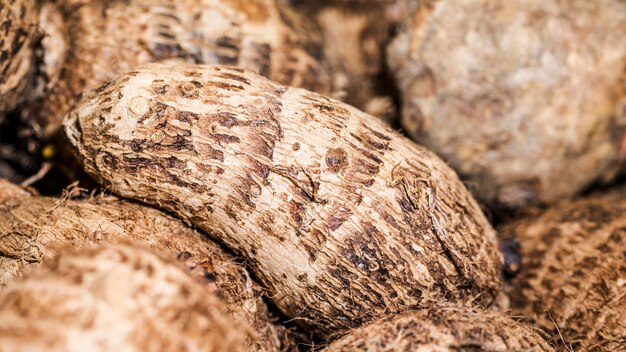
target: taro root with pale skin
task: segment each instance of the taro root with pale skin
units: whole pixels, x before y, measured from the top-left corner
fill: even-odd
[[[510,223],[501,228],[501,235],[519,240],[524,261],[521,273],[514,281],[511,290],[511,303],[515,312],[533,318],[539,327],[551,332],[556,343],[576,351],[621,351],[626,345],[626,190],[623,186],[605,193],[597,193],[577,200],[560,202],[540,215]]]
[[[619,163],[626,155],[624,131],[626,114],[616,114],[617,101],[625,96],[622,80],[626,62],[626,2],[618,0],[531,0],[492,1],[488,0],[442,0],[422,2],[402,31],[388,48],[388,60],[402,93],[402,118],[405,129],[413,138],[439,154],[472,183],[478,197],[496,206],[519,208],[532,204],[551,203],[574,195],[595,181],[613,177]]]
[[[224,306],[233,317],[248,324],[252,329],[246,337],[249,351],[278,351],[295,350],[295,344],[284,327],[271,322],[267,306],[262,297],[263,289],[252,279],[242,264],[207,237],[184,225],[181,221],[152,208],[119,200],[114,197],[96,197],[90,200],[60,199],[35,195],[16,185],[0,179],[0,290],[4,288],[55,255],[60,247],[80,248],[94,246],[101,242],[126,239],[135,241],[166,257],[182,261],[199,280],[208,291],[215,293],[224,300]]]
[[[111,80],[123,71],[142,63],[169,60],[193,63],[215,63],[245,67],[284,84],[303,87],[329,94],[330,79],[319,61],[322,51],[319,37],[308,22],[279,0],[184,0],[180,1],[160,0],[105,1],[95,0],[59,0],[56,5],[47,5],[41,21],[46,38],[42,43],[43,63],[37,89],[42,98],[24,111],[25,118],[31,121],[44,136],[49,136],[60,127],[64,115],[68,113],[84,92]]]
[[[129,244],[108,244],[94,248],[86,248],[77,252],[65,252],[27,275],[23,280],[13,283],[3,291],[0,297],[0,351],[217,351],[246,351],[245,332],[250,328],[227,315],[224,302],[196,282],[176,263],[165,259],[144,248]]]
[[[519,352],[538,351],[554,351],[552,347],[535,331],[522,323],[515,321],[502,313],[451,305],[439,304],[420,310],[405,312],[381,319],[356,329],[329,345],[323,351],[329,352],[333,351],[352,352],[397,351],[418,352],[479,351]]]
[[[37,38],[37,17],[35,0],[0,0],[0,115],[16,107],[22,100],[34,66],[33,45]]]
[[[499,293],[501,261],[493,228],[456,175],[439,157],[389,128],[385,123],[348,105],[303,89],[290,88],[239,68],[219,66],[149,64],[127,72],[85,97],[65,121],[66,132],[87,172],[113,192],[170,211],[243,255],[256,275],[269,290],[269,297],[285,314],[323,336],[340,333],[388,313],[445,300],[489,306]]]

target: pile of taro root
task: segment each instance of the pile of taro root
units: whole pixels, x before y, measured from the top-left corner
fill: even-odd
[[[0,0],[0,352],[14,351],[626,351],[626,0]]]

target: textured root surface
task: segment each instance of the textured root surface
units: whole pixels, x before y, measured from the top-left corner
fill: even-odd
[[[23,91],[27,85],[28,75],[32,72],[33,62],[33,44],[37,34],[37,18],[34,0],[0,0],[0,114],[8,111],[16,106],[23,97]]]
[[[40,351],[245,351],[245,325],[237,325],[224,309],[224,304],[217,297],[201,287],[177,265],[160,257],[145,249],[126,244],[110,245],[65,254],[30,273],[24,280],[11,285],[4,291],[0,300],[0,350],[5,351],[35,350]]]
[[[393,27],[408,15],[408,2],[396,0],[380,1],[292,1],[303,14],[315,20],[320,27],[323,39],[325,60],[329,63],[332,77],[334,96],[366,112],[392,123],[397,114],[391,93],[395,90],[385,71],[384,50],[388,42]]]
[[[87,98],[66,120],[66,131],[88,173],[121,196],[143,201],[173,212],[244,255],[258,276],[270,290],[270,298],[289,316],[314,327],[321,335],[345,330],[382,315],[441,299],[489,305],[498,291],[501,260],[496,248],[494,232],[479,207],[452,171],[431,152],[392,131],[383,122],[348,105],[302,89],[284,87],[252,73],[220,66],[173,66],[154,64],[130,71],[98,90],[98,96]]]
[[[354,330],[345,336],[329,345],[324,351],[358,352],[393,351],[419,352],[444,351],[497,351],[506,352],[553,351],[552,347],[536,332],[529,327],[515,321],[503,314],[496,312],[449,305],[436,305],[420,311],[409,311],[379,320]]]
[[[43,83],[49,87],[41,104],[36,104],[26,112],[29,119],[35,119],[48,136],[60,126],[63,117],[73,106],[83,93],[114,78],[123,71],[142,63],[166,60],[177,60],[194,63],[217,63],[244,67],[288,85],[298,86],[327,93],[330,82],[318,61],[321,56],[321,47],[315,33],[305,19],[297,15],[288,7],[275,0],[141,0],[119,1],[81,0],[60,0],[58,6],[65,22],[66,31],[59,30],[59,21],[42,21],[48,41],[43,43],[44,53]],[[65,46],[67,51],[59,50]]]
[[[609,351],[626,351],[626,187],[604,194],[596,194],[583,199],[559,203],[536,218],[518,221],[502,228],[503,235],[517,238],[521,245],[522,253],[525,259],[521,275],[514,282],[511,292],[511,301],[515,309],[522,314],[535,319],[540,327],[553,332],[555,340],[576,350]]]
[[[99,198],[89,201],[65,200],[32,195],[17,186],[0,179],[0,288],[4,288],[10,283],[41,264],[47,258],[52,258],[58,248],[68,246],[77,248],[93,246],[100,242],[124,239],[132,239],[167,257],[184,262],[198,280],[209,291],[214,292],[224,300],[227,311],[241,321],[246,321],[253,329],[248,338],[250,351],[279,351],[291,348],[286,329],[269,322],[268,308],[263,300],[261,287],[252,280],[244,267],[212,241],[186,226],[180,221],[151,208],[120,201],[114,198],[104,199]]]
[[[522,207],[531,203],[552,202],[575,194],[601,176],[610,178],[617,157],[624,158],[624,114],[620,120],[615,113],[617,101],[626,95],[621,78],[626,67],[626,2],[618,0],[556,0],[538,1],[516,0],[497,2],[489,0],[443,0],[423,2],[403,33],[396,38],[388,50],[389,62],[400,86],[403,98],[403,124],[409,134],[442,156],[460,173],[468,176],[476,185],[478,195],[486,201],[510,207]]]

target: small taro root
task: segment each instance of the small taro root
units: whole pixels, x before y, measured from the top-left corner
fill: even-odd
[[[410,311],[384,318],[354,330],[326,347],[325,352],[337,351],[348,352],[403,351],[411,352],[452,351],[493,351],[508,352],[553,351],[552,347],[536,332],[529,327],[515,321],[501,313],[448,305],[437,305],[418,311]]]
[[[87,172],[119,195],[145,202],[169,211],[190,222],[244,256],[254,272],[268,288],[271,300],[288,315],[323,336],[346,330],[383,315],[443,299],[489,305],[499,293],[501,262],[494,232],[480,208],[453,171],[434,154],[397,133],[380,120],[343,103],[303,89],[286,87],[239,68],[219,66],[149,64],[128,72],[98,89],[95,96],[86,97],[65,121],[66,132]],[[192,94],[182,94],[179,88],[193,85]]]
[[[504,226],[501,230],[503,236],[515,238],[519,241],[524,261],[521,273],[514,281],[511,290],[511,300],[514,310],[536,320],[538,326],[553,333],[555,341],[576,351],[622,351],[626,346],[626,188],[622,187],[604,194],[596,194],[577,200],[559,203],[539,216],[518,221]]]
[[[403,32],[388,47],[388,61],[402,92],[404,127],[410,135],[440,155],[475,186],[477,195],[490,204],[519,209],[530,204],[549,203],[572,196],[596,180],[612,178],[620,159],[626,157],[625,116],[614,113],[619,99],[625,97],[622,77],[626,64],[626,2],[619,0],[549,0],[541,1],[442,0],[422,2]]]
[[[166,60],[177,60],[194,63],[217,63],[245,67],[282,83],[327,93],[330,86],[330,80],[319,62],[322,49],[317,36],[305,19],[278,0],[184,0],[178,1],[158,0],[103,1],[97,0],[58,0],[57,9],[47,7],[41,16],[45,39],[42,43],[43,61],[38,89],[43,98],[25,112],[26,118],[34,123],[44,136],[49,136],[59,128],[63,117],[73,106],[85,91],[92,89],[114,78],[123,71],[142,63]]]
[[[33,45],[37,35],[37,17],[34,0],[0,0],[0,115],[14,108],[22,99],[24,91],[28,84],[29,75],[33,72],[34,61],[33,52]]]
[[[214,292],[224,300],[224,305],[230,314],[240,321],[244,321],[253,328],[247,340],[250,351],[282,351],[293,347],[285,328],[270,322],[268,308],[262,297],[262,288],[251,279],[246,269],[214,242],[175,219],[155,209],[118,200],[112,197],[89,200],[67,200],[33,195],[16,185],[0,180],[0,290],[40,265],[47,258],[51,258],[59,247],[68,246],[79,248],[93,246],[101,242],[126,239],[135,241],[167,257],[183,261],[191,271],[205,286],[208,291]]]
[[[178,265],[143,248],[127,244],[108,245],[64,254],[31,272],[24,279],[9,286],[0,296],[0,351],[221,351],[246,351],[245,332],[248,327],[240,324],[226,313],[223,302],[196,282]]]
[[[393,29],[408,13],[408,2],[399,0],[373,1],[324,1],[292,0],[293,5],[307,16],[314,19],[321,29],[324,48],[324,59],[329,63],[335,97],[392,124],[396,111],[393,100],[393,85],[385,70],[384,53]]]

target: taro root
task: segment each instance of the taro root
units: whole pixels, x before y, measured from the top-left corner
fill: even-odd
[[[97,197],[91,200],[58,199],[33,195],[20,187],[0,179],[0,273],[0,289],[4,289],[9,284],[38,266],[47,259],[53,257],[59,247],[68,246],[75,248],[90,247],[104,241],[131,239],[167,257],[184,262],[194,275],[204,283],[207,290],[215,293],[224,300],[224,305],[230,314],[239,320],[244,321],[253,328],[247,339],[249,351],[279,351],[294,348],[286,329],[270,321],[268,308],[262,297],[263,290],[249,275],[245,268],[215,243],[177,220],[155,209],[118,200],[112,197],[105,198]]]
[[[24,91],[28,84],[29,75],[33,72],[33,47],[37,34],[37,17],[34,0],[0,0],[0,115],[16,107],[24,95]]]
[[[24,280],[14,283],[4,290],[0,298],[0,350],[8,351],[245,351],[245,332],[248,327],[241,325],[226,313],[223,302],[196,282],[179,266],[143,248],[128,244],[109,244],[105,246],[64,254],[29,273]]]
[[[388,61],[402,92],[402,118],[405,129],[414,139],[432,149],[476,187],[476,195],[497,207],[518,208],[531,204],[548,203],[572,196],[596,180],[612,178],[620,158],[626,157],[624,130],[626,121],[615,114],[617,101],[625,96],[621,80],[626,64],[626,2],[618,0],[525,1],[442,0],[422,2],[403,31],[388,48]]]
[[[397,114],[393,99],[393,84],[385,70],[384,53],[394,27],[408,14],[408,1],[396,0],[372,1],[292,0],[293,5],[308,17],[314,19],[321,29],[323,40],[325,60],[329,63],[336,97],[366,112],[392,123]]]
[[[63,117],[73,106],[85,91],[96,87],[141,63],[166,60],[177,60],[194,63],[217,63],[245,67],[282,83],[327,93],[330,82],[318,59],[322,56],[319,40],[307,21],[278,0],[185,0],[179,1],[157,0],[104,1],[96,0],[59,0],[57,10],[49,9],[41,16],[47,41],[43,42],[43,65],[38,89],[43,96],[39,104],[33,104],[24,114],[41,130],[43,135],[49,136],[59,128]]]
[[[511,289],[511,302],[516,311],[536,320],[538,326],[553,333],[554,340],[576,351],[622,351],[626,345],[626,190],[623,186],[604,194],[598,193],[578,200],[561,202],[538,216],[517,221],[502,227],[502,236],[518,238],[524,260],[521,275],[516,278]]]
[[[515,321],[501,313],[450,305],[436,305],[425,309],[417,311],[409,311],[381,319],[352,331],[345,336],[330,344],[324,351],[342,351],[346,352],[371,351],[409,351],[413,352],[448,351],[499,351],[504,352],[553,351],[552,347],[536,332],[529,327]]]
[[[30,191],[25,188],[16,185],[4,179],[0,179],[0,206],[13,206],[18,199],[26,197],[30,197],[32,195],[31,191]],[[0,282],[0,287],[7,286]],[[2,223],[0,226],[6,226],[7,224]],[[7,270],[2,270],[3,274],[5,274]]]
[[[128,72],[96,90],[95,95],[86,97],[65,121],[66,132],[87,172],[113,192],[170,211],[245,256],[255,275],[269,288],[269,297],[285,314],[323,336],[352,328],[382,315],[442,300],[489,305],[499,293],[501,260],[493,230],[478,205],[451,169],[434,154],[392,130],[383,122],[348,105],[303,89],[289,88],[239,68],[219,66],[149,64]]]

